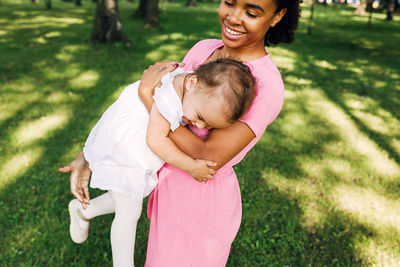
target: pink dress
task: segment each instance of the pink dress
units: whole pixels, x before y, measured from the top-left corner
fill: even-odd
[[[238,231],[240,225],[242,210],[240,190],[236,175],[232,167],[241,161],[246,154],[262,136],[266,128],[279,114],[283,105],[284,87],[279,71],[268,55],[246,63],[251,69],[257,80],[257,95],[248,112],[240,119],[250,127],[256,136],[245,148],[219,170],[212,180],[200,184],[188,174],[166,163],[159,172],[159,183],[150,196],[148,207],[148,215],[150,219],[150,227],[147,252],[146,267],[214,267],[225,266],[229,255],[231,245]],[[210,57],[215,50],[223,46],[223,41],[211,39],[200,41],[189,51],[184,60],[186,70],[193,70]],[[209,130],[192,127],[192,131],[203,139],[207,136]]]

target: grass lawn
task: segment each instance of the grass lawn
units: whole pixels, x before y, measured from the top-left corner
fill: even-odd
[[[233,244],[227,266],[400,266],[400,16],[392,22],[384,22],[385,14],[373,14],[372,29],[367,31],[367,16],[352,15],[353,7],[329,6],[316,6],[312,37],[306,34],[310,6],[303,6],[303,17],[294,43],[268,49],[280,69],[286,85],[284,108],[278,119],[271,125],[259,143],[236,168],[241,187],[243,203],[243,218],[239,233]],[[200,39],[220,37],[217,19],[217,3],[200,3],[196,8],[186,8],[183,1],[161,2],[161,18],[162,32],[141,30],[142,21],[132,17],[137,5],[120,0],[120,12],[124,31],[134,43],[130,50],[119,44],[92,46],[89,41],[95,8],[91,1],[84,1],[82,7],[76,7],[71,3],[53,0],[53,10],[46,10],[42,1],[38,6],[25,1],[0,0],[0,11],[0,266],[112,266],[109,231],[113,216],[109,215],[93,220],[88,241],[79,246],[70,240],[67,205],[72,196],[69,191],[69,178],[57,172],[57,168],[71,161],[80,150],[89,132],[105,109],[114,101],[125,86],[140,78],[143,70],[156,60],[181,60],[189,48]],[[144,266],[147,242],[148,221],[144,210],[138,228],[135,256],[137,266]],[[91,198],[102,192],[91,189]]]

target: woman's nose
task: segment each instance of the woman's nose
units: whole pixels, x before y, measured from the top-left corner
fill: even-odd
[[[234,9],[228,16],[228,21],[233,25],[237,25],[241,23],[241,13],[239,9]]]

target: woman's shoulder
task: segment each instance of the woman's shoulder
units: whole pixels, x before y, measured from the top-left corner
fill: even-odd
[[[198,41],[191,49],[191,50],[196,49],[212,49],[220,46],[224,44],[223,43],[222,40],[218,39],[203,39],[205,40]]]
[[[192,70],[202,63],[218,48],[222,46],[223,46],[223,42],[221,40],[215,39],[206,39],[198,42],[189,50],[185,57],[183,61],[186,65],[184,70]]]
[[[262,135],[266,128],[278,115],[282,109],[284,96],[284,86],[282,78],[278,69],[269,56],[270,55],[265,56],[265,57],[246,63],[250,68],[254,77],[256,78],[257,84],[257,94],[251,106],[245,115],[240,120],[248,125],[258,137]]]
[[[262,81],[267,81],[275,83],[280,83],[283,87],[283,83],[281,75],[279,70],[275,64],[272,60],[269,54],[262,58],[245,63],[250,67],[250,68],[253,75],[254,76]]]

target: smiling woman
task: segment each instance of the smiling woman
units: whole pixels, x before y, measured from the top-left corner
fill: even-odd
[[[280,112],[283,104],[283,82],[278,70],[265,48],[265,44],[285,42],[289,43],[293,41],[299,17],[299,0],[222,0],[219,9],[219,16],[222,32],[222,40],[204,40],[197,43],[188,53],[184,59],[185,71],[193,71],[203,64],[222,58],[232,58],[240,60],[248,66],[256,80],[256,96],[246,114],[226,128],[208,130],[204,125],[184,127],[180,126],[168,136],[182,152],[195,159],[205,159],[217,163],[217,166],[208,165],[218,172],[200,183],[184,171],[166,163],[158,173],[158,185],[152,193],[149,200],[148,213],[151,220],[146,266],[165,266],[169,267],[204,266],[216,267],[225,265],[230,252],[230,248],[239,228],[241,220],[241,195],[236,175],[232,167],[239,162],[261,137],[269,124],[273,122]],[[148,109],[152,106],[154,89],[160,78],[168,72],[168,63],[157,63],[158,71],[151,67],[148,71],[154,71],[153,75],[144,75],[139,86],[139,96]],[[80,153],[75,161],[62,170],[72,172],[72,191],[80,200],[84,201],[83,192],[88,188],[76,186],[87,184],[89,168],[84,159]],[[230,75],[229,80],[234,80],[234,76]]]

